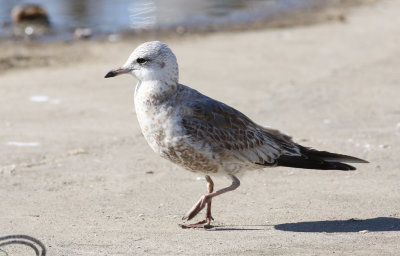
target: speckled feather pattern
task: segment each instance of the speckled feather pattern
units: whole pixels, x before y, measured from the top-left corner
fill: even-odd
[[[292,155],[300,155],[298,148],[292,141],[290,137],[275,130],[269,129],[256,124],[240,112],[222,103],[212,99],[184,85],[178,84],[159,84],[155,82],[143,84],[143,82],[136,91],[135,100],[135,106],[142,132],[152,149],[163,157],[191,171],[198,172],[220,174],[237,174],[244,170],[259,169],[261,164],[274,166],[276,160],[281,154]],[[163,100],[157,99],[158,90],[165,90],[163,95],[170,95]],[[159,86],[163,88],[154,89]]]
[[[179,70],[176,57],[166,44],[156,41],[145,43],[136,48],[122,67],[109,72],[105,77],[110,77],[123,73],[131,73],[139,80],[135,92],[135,107],[140,126],[144,136],[152,149],[161,156],[191,171],[211,174],[234,175],[239,174],[243,171],[279,165],[300,168],[352,170],[356,168],[339,162],[366,162],[366,161],[349,156],[314,150],[295,144],[290,137],[278,131],[258,125],[240,112],[225,104],[210,98],[189,87],[178,83],[179,79]]]

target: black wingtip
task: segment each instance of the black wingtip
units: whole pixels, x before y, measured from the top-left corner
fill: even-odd
[[[285,156],[283,155],[278,158],[276,162],[277,167],[278,166],[282,166],[296,168],[310,169],[327,170],[332,170],[353,171],[357,169],[355,167],[344,163],[338,162],[328,162],[321,159],[310,157],[312,158],[301,156]]]
[[[110,71],[106,74],[104,78],[106,78],[115,77],[117,74],[117,72],[113,70],[111,71]]]
[[[369,163],[368,161],[355,157],[347,155],[340,154],[328,152],[326,151],[320,151],[310,148],[299,145],[298,146],[302,155],[310,156],[319,158],[325,160],[323,161],[331,162],[335,162],[356,163]]]
[[[331,170],[337,170],[350,171],[357,169],[353,166],[344,163],[368,163],[368,161],[358,158],[346,155],[333,153],[325,151],[320,151],[298,145],[301,155],[297,156],[292,156],[284,155],[280,156],[277,160],[277,165],[298,168],[312,169]]]

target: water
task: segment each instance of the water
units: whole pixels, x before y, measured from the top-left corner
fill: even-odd
[[[90,28],[94,36],[98,36],[127,31],[160,30],[166,30],[180,27],[188,30],[192,28],[211,27],[216,28],[236,24],[244,24],[264,19],[289,9],[301,8],[314,1],[310,0],[195,0],[91,0],[34,0],[27,2],[41,5],[49,13],[51,25],[50,33],[44,36],[45,39],[66,39],[73,38],[73,31],[77,28]],[[13,27],[10,15],[12,8],[17,5],[28,1],[12,0],[0,0],[0,37],[10,37],[13,33]],[[328,0],[319,0],[323,2]]]

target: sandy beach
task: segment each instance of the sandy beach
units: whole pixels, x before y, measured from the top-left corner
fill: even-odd
[[[236,108],[258,123],[279,129],[291,135],[300,144],[318,149],[351,155],[368,160],[370,164],[355,164],[358,170],[351,172],[272,168],[249,172],[241,178],[241,186],[235,191],[216,198],[213,202],[214,229],[185,230],[180,228],[181,218],[206,190],[206,183],[203,177],[176,166],[153,153],[141,133],[133,106],[133,96],[136,80],[131,76],[103,79],[106,72],[123,64],[133,49],[144,41],[140,38],[111,42],[93,41],[74,43],[56,43],[2,44],[0,56],[0,190],[0,235],[27,234],[41,240],[47,247],[49,255],[280,255],[398,255],[400,251],[400,23],[400,1],[383,0],[346,11],[344,18],[307,26],[163,38],[177,56],[180,67],[180,82]],[[35,255],[32,249],[19,245],[0,247],[11,255]],[[214,178],[216,189],[230,184],[229,178]],[[200,220],[205,212],[195,219]]]

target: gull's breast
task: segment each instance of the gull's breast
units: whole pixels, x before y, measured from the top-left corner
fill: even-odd
[[[212,155],[213,153],[195,143],[189,138],[185,134],[180,115],[178,109],[168,104],[164,104],[157,106],[148,104],[144,101],[135,98],[135,107],[138,120],[143,134],[150,147],[161,156],[191,171],[197,172],[216,173],[219,168],[215,156]]]
[[[140,102],[136,100],[135,105],[136,112],[140,127],[145,138],[150,146],[156,153],[161,154],[163,148],[168,147],[169,144],[173,143],[174,138],[178,135],[179,131],[177,131],[175,123],[173,110],[171,107],[159,106],[149,106],[144,103]]]
[[[226,174],[235,174],[239,172],[244,168],[249,168],[248,164],[236,160],[227,152],[221,148],[211,144],[206,140],[195,138],[188,133],[183,124],[183,116],[185,112],[184,104],[180,104],[179,97],[172,96],[170,101],[165,101],[161,102],[152,100],[146,92],[140,88],[141,92],[136,91],[135,96],[135,107],[137,116],[142,132],[150,147],[159,155],[193,172],[198,172],[223,175]]]

